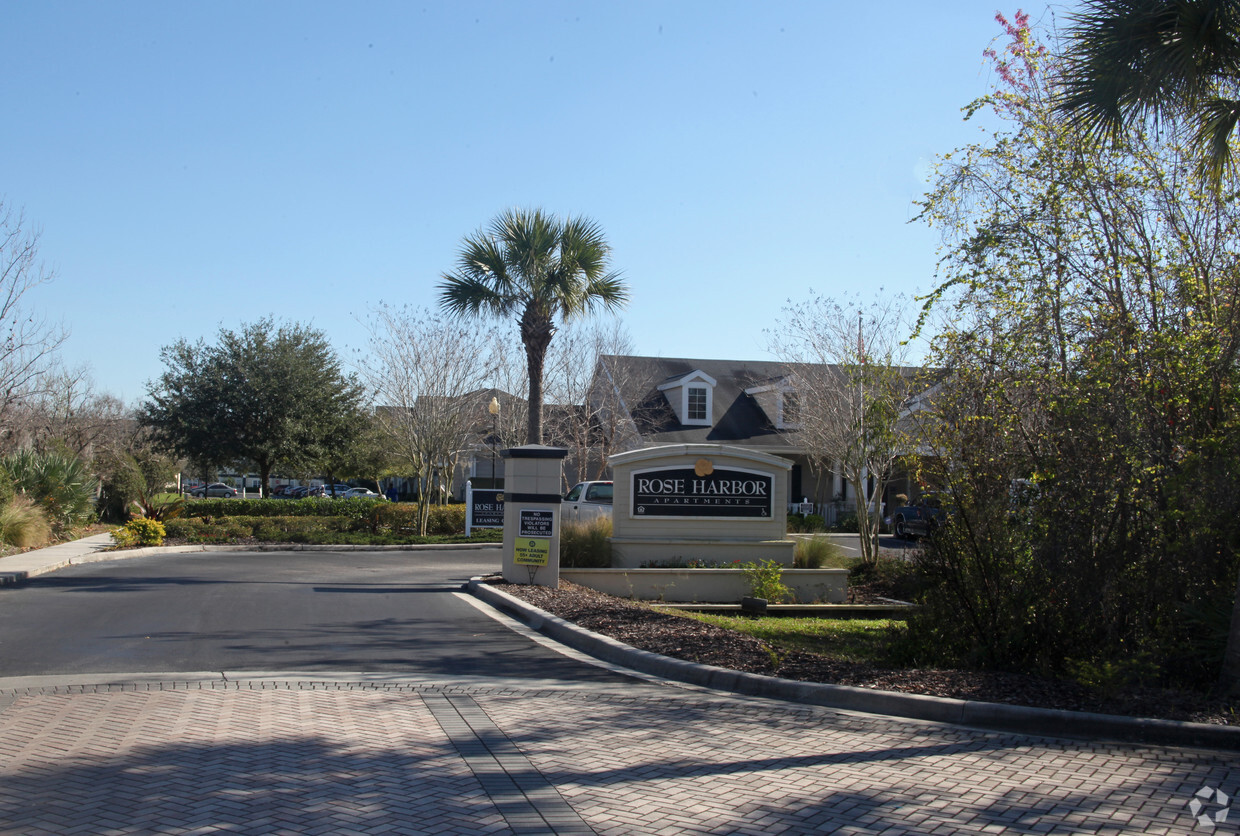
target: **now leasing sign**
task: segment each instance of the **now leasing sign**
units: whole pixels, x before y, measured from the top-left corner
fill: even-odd
[[[703,467],[666,467],[635,471],[631,475],[631,511],[635,517],[763,518],[771,518],[773,511],[773,474],[734,468],[719,468],[703,474]]]

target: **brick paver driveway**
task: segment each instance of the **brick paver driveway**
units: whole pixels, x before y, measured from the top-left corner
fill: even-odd
[[[1082,743],[985,732],[709,693],[636,681],[629,688],[591,683],[532,689],[505,682],[353,681],[337,680],[213,679],[84,686],[11,686],[0,695],[0,831],[7,833],[387,833],[660,833],[1207,833],[1187,808],[1194,794],[1206,786],[1231,795],[1240,788],[1240,760],[1232,754]],[[1223,809],[1212,795],[1200,816]],[[1224,821],[1210,832],[1234,831],[1236,823]]]
[[[988,732],[726,695],[617,673],[538,645],[548,643],[459,592],[463,558],[401,555],[269,554],[146,558],[70,569],[4,593],[0,616],[0,833],[466,834],[472,833],[726,834],[809,833],[1240,833],[1240,803],[1229,821],[1219,816],[1240,789],[1240,754],[1083,743]],[[1198,816],[1210,816],[1208,829],[1188,808],[1200,790]]]

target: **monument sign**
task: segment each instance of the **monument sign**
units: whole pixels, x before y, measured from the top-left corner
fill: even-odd
[[[613,523],[613,567],[634,568],[651,561],[672,562],[696,559],[726,564],[735,560],[758,561],[770,559],[791,566],[794,544],[786,535],[786,524],[790,461],[773,455],[719,444],[683,444],[639,449],[610,457],[615,487]]]

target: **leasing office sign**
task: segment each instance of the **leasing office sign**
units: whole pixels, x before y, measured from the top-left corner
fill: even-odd
[[[769,473],[733,468],[714,468],[708,460],[699,460],[695,467],[665,467],[634,471],[631,475],[631,513],[638,517],[756,518],[769,520],[773,512],[774,476]]]

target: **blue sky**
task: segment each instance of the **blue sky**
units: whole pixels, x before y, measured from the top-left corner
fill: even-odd
[[[978,125],[962,122],[961,107],[987,91],[992,77],[981,53],[999,33],[994,2],[849,4],[833,2],[625,2],[234,3],[6,3],[0,13],[0,195],[42,232],[40,255],[57,276],[36,302],[72,332],[63,356],[70,365],[89,364],[98,387],[135,403],[162,370],[158,349],[182,337],[193,340],[270,315],[324,329],[345,359],[368,338],[358,321],[378,301],[433,306],[441,273],[451,268],[459,241],[508,206],[539,206],[559,214],[589,214],[605,228],[633,298],[624,320],[641,354],[768,360],[765,335],[789,300],[825,295],[926,291],[932,283],[938,238],[912,219],[928,165],[938,155],[980,137]],[[1051,21],[1045,7],[1026,7],[1035,20]]]

